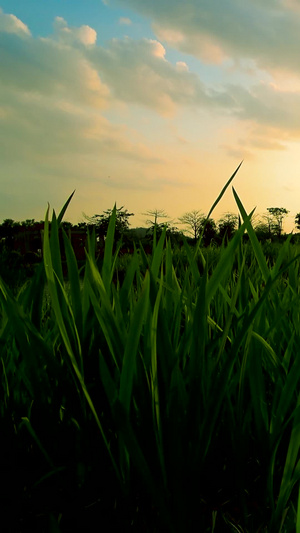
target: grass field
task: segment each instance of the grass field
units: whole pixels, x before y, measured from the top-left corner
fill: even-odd
[[[90,234],[85,267],[80,272],[68,237],[64,235],[68,272],[67,281],[63,276],[58,240],[58,228],[70,200],[65,205],[58,217],[53,213],[50,232],[47,212],[45,223],[43,261],[33,278],[14,297],[4,283],[0,281],[1,317],[0,343],[1,363],[1,481],[2,521],[9,521],[11,531],[102,531],[109,531],[104,524],[111,523],[111,531],[160,532],[235,532],[300,533],[299,486],[300,406],[300,292],[299,279],[300,257],[288,238],[273,261],[267,261],[238,195],[233,190],[242,221],[234,237],[219,253],[217,262],[210,264],[201,251],[201,239],[194,249],[185,242],[183,251],[173,250],[164,233],[157,241],[154,234],[153,253],[148,257],[139,246],[128,262],[125,275],[118,281],[117,261],[118,251],[113,252],[115,215],[111,217],[101,269],[96,262],[94,236]],[[215,204],[221,199],[229,180]]]

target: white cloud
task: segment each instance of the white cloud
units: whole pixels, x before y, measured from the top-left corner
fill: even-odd
[[[30,36],[31,34],[29,29],[26,24],[25,24],[13,14],[5,14],[0,7],[0,32],[11,33],[16,34],[20,36]]]
[[[209,35],[205,33],[191,34],[186,35],[182,32],[167,28],[158,24],[153,24],[153,28],[159,40],[167,43],[168,45],[190,54],[197,55],[206,63],[216,64],[220,64],[228,57],[225,51],[220,44]]]
[[[270,2],[254,0],[243,2],[239,0],[212,0],[208,2],[192,0],[166,0],[162,2],[158,0],[124,0],[124,4],[142,14],[148,16],[151,20],[158,39],[179,50],[196,56],[206,62],[219,64],[227,58],[231,58],[235,60],[248,58],[254,60],[257,66],[266,70],[274,68],[300,72],[299,55],[300,35],[299,31],[300,17],[299,3],[295,0],[279,0]]]
[[[142,105],[150,108],[165,116],[171,116],[182,106],[203,106],[214,107],[233,106],[234,102],[228,93],[207,88],[195,73],[190,72],[185,62],[179,62],[174,65],[166,59],[166,50],[158,41],[150,39],[144,39],[136,41],[127,37],[123,39],[113,39],[107,48],[97,47],[87,53],[89,60],[100,73],[103,80],[110,88],[115,98],[128,103]]]
[[[100,108],[105,107],[109,94],[109,89],[101,80],[99,74],[87,60],[84,54],[81,50],[50,38],[43,38],[35,39],[31,37],[24,40],[10,34],[0,33],[0,46],[1,50],[0,59],[1,76],[0,83],[9,90],[53,95],[60,99],[76,100]]]
[[[179,71],[183,71],[185,72],[189,71],[188,64],[187,66],[186,62],[182,61],[177,61],[176,64],[176,66]]]
[[[147,146],[140,134],[133,135],[126,125],[113,124],[103,116],[103,110],[111,103],[111,91],[102,80],[101,72],[89,58],[88,53],[92,49],[87,45],[89,32],[80,36],[82,46],[78,46],[79,41],[59,39],[57,34],[69,29],[64,19],[56,19],[55,35],[47,38],[34,38],[20,39],[18,34],[0,32],[0,103],[0,150],[1,166],[0,197],[4,198],[5,191],[9,188],[11,200],[17,205],[24,189],[38,192],[41,198],[56,185],[57,197],[64,198],[79,182],[83,188],[94,184],[95,191],[99,192],[99,188],[113,189],[123,187],[127,189],[139,187],[136,176],[140,177],[146,190],[152,184],[143,178],[145,165],[149,174],[154,166],[163,164],[158,153]],[[107,183],[102,180],[110,172],[116,175]],[[0,13],[0,25],[4,23]]]
[[[166,49],[159,41],[152,39],[144,39],[136,41],[127,37],[123,39],[113,39],[106,48],[96,45],[96,32],[87,25],[71,29],[62,17],[55,18],[54,37],[35,39],[31,37],[25,40],[20,41],[0,32],[0,45],[3,52],[0,58],[2,76],[0,81],[4,100],[16,91],[24,95],[39,95],[43,98],[51,98],[62,106],[66,105],[78,107],[86,105],[100,110],[110,105],[113,99],[129,104],[144,106],[156,111],[163,116],[173,116],[182,106],[209,109],[228,116],[238,117],[239,120],[276,128],[277,133],[289,129],[291,136],[299,135],[300,109],[300,97],[290,89],[279,89],[270,84],[259,84],[250,90],[237,85],[221,86],[217,89],[206,86],[195,73],[191,72],[184,61],[178,61],[174,66],[166,57]],[[0,12],[0,24],[7,23],[6,16]],[[32,100],[31,105],[36,105],[37,100]],[[3,91],[6,86],[9,92]]]
[[[64,19],[57,17],[54,23],[54,33],[46,38],[35,38],[21,21],[0,11],[0,154],[3,165],[1,172],[3,178],[1,195],[9,183],[17,183],[20,173],[57,181],[59,189],[82,179],[83,186],[94,183],[95,191],[121,190],[159,190],[190,183],[186,176],[201,170],[199,160],[203,145],[217,147],[222,145],[221,134],[216,141],[210,122],[220,125],[220,116],[228,122],[235,121],[242,130],[235,145],[225,142],[228,153],[249,155],[259,149],[282,151],[289,140],[300,138],[300,88],[287,82],[280,69],[273,83],[259,83],[248,88],[237,83],[231,84],[208,85],[190,68],[195,62],[170,60],[166,48],[167,40],[180,49],[190,46],[208,61],[218,63],[235,51],[238,56],[238,41],[221,32],[214,48],[212,23],[208,14],[206,30],[201,22],[198,39],[189,13],[186,17],[175,1],[167,30],[162,6],[159,30],[166,32],[163,43],[156,39],[114,39],[103,46],[97,45],[95,30],[89,26],[70,27]],[[193,131],[186,142],[181,122],[185,113],[192,117],[190,124]],[[178,112],[179,131],[166,139],[165,133],[173,122]],[[255,74],[255,60],[244,60],[241,54],[236,63],[251,65]],[[157,126],[156,133],[148,133],[146,122],[150,116],[149,122]],[[198,140],[204,131],[207,140],[201,139],[201,149]],[[193,3],[194,15],[197,19],[197,4]],[[257,0],[256,9],[263,9]],[[188,41],[188,28],[192,37]],[[146,123],[142,128],[138,121]],[[280,3],[276,7],[280,14]],[[106,182],[108,174],[112,178]]]
[[[240,87],[234,86],[228,87],[228,90],[239,105],[233,113],[243,120],[248,121],[266,127],[272,128],[273,132],[277,131],[278,136],[288,135],[289,137],[300,136],[300,92],[278,91],[271,82],[270,84],[260,84],[247,91]]]
[[[166,48],[156,39],[143,39],[136,41],[127,37],[123,39],[113,39],[105,48],[96,44],[96,32],[87,25],[72,29],[62,17],[56,17],[53,37],[35,39],[29,36],[24,40],[13,39],[12,35],[0,33],[0,44],[2,52],[0,59],[2,87],[8,87],[10,91],[38,94],[54,98],[58,101],[90,106],[99,110],[109,106],[113,98],[121,102],[148,107],[165,116],[173,116],[182,106],[214,109],[227,115],[237,116],[241,121],[251,121],[255,123],[276,126],[278,130],[291,129],[291,135],[298,135],[298,125],[300,117],[300,105],[298,93],[290,87],[280,85],[280,74],[278,74],[279,83],[276,87],[270,84],[258,84],[250,89],[235,85],[214,88],[206,86],[196,74],[191,72],[184,61],[178,61],[174,66],[166,57]],[[0,27],[11,25],[11,17],[0,11]],[[171,22],[180,6],[175,2]],[[198,11],[194,4],[194,16]],[[23,27],[20,20],[17,27]]]
[[[148,41],[151,47],[151,52],[153,56],[158,58],[165,59],[165,57],[166,51],[163,45],[159,42],[155,40],[152,39],[148,40]]]
[[[86,46],[95,44],[97,39],[97,32],[92,28],[86,25],[82,25],[78,30],[77,34],[80,41],[81,42]]]
[[[77,28],[75,27],[69,27],[66,21],[61,17],[56,17],[54,22],[54,26],[55,34],[58,40],[63,43],[71,45],[77,43],[87,46],[95,45],[97,38],[97,33],[94,29],[87,25],[83,25]]]

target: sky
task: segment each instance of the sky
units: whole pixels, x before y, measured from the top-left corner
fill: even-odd
[[[76,190],[65,218],[74,223],[113,207],[114,203],[132,213],[131,226],[145,226],[145,211],[163,209],[174,222],[187,211],[198,210],[207,213],[225,184],[242,160],[242,165],[232,184],[248,212],[255,208],[256,217],[265,215],[268,207],[285,207],[289,212],[284,225],[286,231],[293,231],[295,215],[300,211],[300,31],[300,0],[292,0],[127,0],[0,0],[0,220],[44,219],[48,203],[58,212],[72,192]],[[230,186],[212,215],[217,221],[226,212],[238,212]]]

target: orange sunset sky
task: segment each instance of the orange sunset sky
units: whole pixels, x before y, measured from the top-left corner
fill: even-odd
[[[290,211],[284,226],[286,231],[294,230],[294,217],[300,210],[300,2],[296,0],[208,0],[52,0],[48,2],[35,0],[0,0],[0,220],[43,219],[48,203],[58,211],[72,191],[77,189],[65,218],[74,223],[83,220],[83,213],[91,215],[112,207],[115,202],[136,214],[131,219],[131,226],[145,226],[144,211],[163,208],[174,221],[189,210],[198,209],[206,213],[241,160],[243,164],[233,183],[246,209],[263,215],[268,207],[284,207]],[[216,220],[229,211],[238,212],[229,188],[213,215]]]

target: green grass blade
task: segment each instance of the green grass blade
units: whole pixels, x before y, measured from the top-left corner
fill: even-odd
[[[160,284],[152,315],[151,326],[151,384],[152,406],[153,418],[155,434],[158,448],[158,452],[165,486],[167,485],[164,457],[161,422],[160,409],[159,382],[158,377],[157,346],[158,338],[157,340],[158,319],[159,311],[162,295],[163,272],[161,272],[161,277]]]
[[[200,275],[198,266],[196,260],[197,254],[196,256],[200,243],[200,241],[198,241],[194,254],[192,253],[190,248],[185,238],[183,236],[183,243],[184,247],[188,260],[189,264],[189,268],[192,274],[195,281],[195,284],[198,285],[200,281],[201,276]],[[186,274],[188,277],[188,272]]]
[[[298,461],[300,445],[300,405],[298,400],[298,405],[294,413],[294,421],[289,443],[285,464],[277,503],[273,523],[278,524],[283,515],[293,488],[297,482],[299,484],[300,474],[300,460]]]
[[[110,217],[107,233],[105,241],[104,260],[103,258],[102,274],[103,282],[107,292],[109,295],[110,289],[110,285],[112,274],[112,264],[113,250],[115,230],[116,220],[116,204],[115,204]]]
[[[280,433],[283,424],[287,415],[294,403],[297,392],[297,387],[299,387],[300,379],[300,362],[298,356],[294,361],[286,378],[284,386],[281,392],[279,402],[277,406],[274,406],[274,419],[272,423],[271,422],[270,432],[276,436]]]
[[[59,214],[57,218],[57,222],[59,226],[60,225],[66,211],[75,193],[75,189],[72,194],[69,197],[65,203]]]
[[[60,249],[59,226],[56,217],[55,212],[53,211],[51,223],[50,238],[50,243],[52,263],[52,267],[59,279],[62,284],[63,282],[63,275],[61,255]]]
[[[298,497],[297,514],[296,531],[296,533],[300,533],[300,485],[299,483]]]
[[[164,245],[166,233],[166,226],[163,230],[161,235],[157,243],[153,253],[151,265],[151,272],[153,276],[153,277],[155,281],[158,277],[159,271],[162,260]]]
[[[72,309],[75,319],[77,329],[81,338],[82,336],[82,323],[83,319],[82,314],[82,305],[81,298],[80,281],[78,269],[77,262],[73,248],[69,239],[67,235],[63,229],[63,235],[65,250],[66,257],[68,270],[68,279],[70,287],[70,293],[72,305]]]
[[[133,288],[134,280],[135,276],[137,276],[139,272],[139,261],[137,252],[135,247],[134,249],[134,253],[128,266],[122,286],[120,290],[119,299],[121,308],[123,312],[128,308],[129,298],[131,292]]]
[[[245,227],[245,223],[240,226],[240,227],[235,234],[222,254],[219,262],[213,273],[208,281],[206,291],[207,305],[209,305],[217,290],[219,286],[230,273],[234,258],[234,254],[237,249],[242,238],[244,233]]]
[[[136,365],[136,359],[142,328],[149,302],[150,278],[148,273],[146,273],[140,297],[134,309],[130,324],[124,355],[121,374],[119,397],[120,401],[124,408],[126,414],[129,417],[130,404],[131,400],[133,381]]]
[[[91,398],[86,386],[81,372],[78,366],[66,328],[60,305],[52,262],[51,250],[49,238],[49,224],[48,220],[49,206],[48,208],[45,220],[44,249],[43,249],[45,269],[54,312],[59,330],[67,352],[69,356],[77,378],[80,384],[85,397],[92,412],[103,439],[118,478],[120,479],[120,475],[114,458],[111,452],[109,444],[106,437],[101,423]]]
[[[243,219],[244,223],[246,223],[246,229],[250,239],[252,246],[254,252],[265,282],[269,279],[270,273],[263,253],[259,242],[250,221],[252,216],[248,216],[234,188],[233,189],[233,193],[239,209]]]
[[[44,263],[48,286],[53,308],[55,315],[58,327],[65,345],[67,351],[71,358],[71,360],[74,356],[71,344],[64,321],[61,303],[61,298],[58,293],[57,288],[52,260],[52,256],[50,243],[49,236],[49,220],[48,222],[49,206],[46,213],[44,236],[43,251]],[[76,366],[78,365],[74,360]],[[56,257],[57,260],[57,254]]]
[[[124,347],[126,340],[122,335],[122,330],[117,321],[112,309],[112,305],[109,298],[100,273],[96,266],[94,261],[91,256],[87,253],[87,264],[89,268],[90,276],[89,282],[87,286],[87,290],[91,301],[94,313],[100,325],[103,332],[111,354],[113,358],[117,368],[121,365]]]
[[[226,183],[221,192],[212,206],[206,218],[209,219],[213,211],[222,198],[228,187],[234,178],[242,164],[243,161],[241,161],[237,168],[229,179]]]
[[[288,251],[290,246],[290,242],[292,237],[292,234],[290,234],[285,241],[281,247],[277,258],[274,266],[271,271],[271,275],[274,279],[278,274],[282,265],[283,261],[288,257]]]

